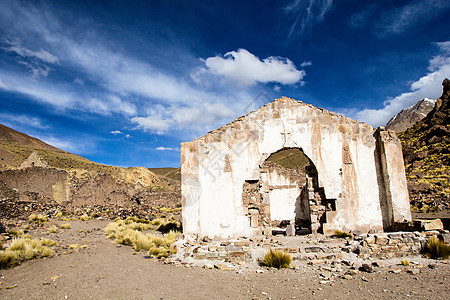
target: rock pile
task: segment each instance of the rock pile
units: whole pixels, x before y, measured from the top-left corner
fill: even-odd
[[[166,261],[166,263],[180,264],[191,267],[218,268],[236,269],[243,268],[257,268],[263,256],[270,248],[283,251],[290,254],[294,261],[293,266],[299,267],[330,265],[336,267],[337,271],[342,271],[343,266],[351,267],[368,272],[372,272],[374,267],[384,265],[383,261],[396,258],[415,256],[420,255],[421,251],[429,238],[437,235],[441,240],[448,241],[450,237],[449,231],[428,231],[426,232],[402,232],[369,234],[357,235],[350,239],[339,239],[317,235],[289,237],[269,237],[241,238],[233,240],[216,241],[206,237],[200,239],[194,235],[184,235],[171,246],[177,248],[177,254]],[[372,265],[373,260],[378,261]]]

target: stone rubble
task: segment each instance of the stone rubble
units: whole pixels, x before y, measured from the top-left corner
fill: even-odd
[[[418,275],[424,264],[430,261],[420,256],[421,249],[429,238],[436,236],[442,239],[444,235],[449,235],[448,231],[431,231],[429,232],[402,232],[367,234],[360,235],[353,238],[340,239],[318,235],[312,235],[291,237],[265,236],[227,240],[213,240],[207,237],[201,239],[194,235],[183,234],[172,246],[177,248],[177,254],[163,262],[167,264],[173,264],[191,268],[198,267],[207,269],[232,270],[240,273],[244,271],[263,273],[274,269],[262,266],[260,262],[265,253],[271,248],[289,253],[293,259],[291,269],[298,270],[309,268],[315,270],[322,281],[330,282],[338,278],[348,280],[361,273],[373,273],[386,268],[390,273],[409,273],[413,275]],[[403,266],[399,260],[408,256],[408,266]]]

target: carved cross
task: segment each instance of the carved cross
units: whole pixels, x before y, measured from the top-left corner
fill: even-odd
[[[280,133],[284,138],[284,142],[286,143],[289,135],[291,134],[291,131],[290,131],[286,129],[284,129],[284,131]]]

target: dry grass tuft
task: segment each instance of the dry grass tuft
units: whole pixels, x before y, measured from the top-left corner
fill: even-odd
[[[434,259],[438,258],[447,259],[450,255],[450,245],[445,244],[445,243],[437,238],[438,237],[432,236],[427,242],[423,250],[425,252],[425,256],[429,258],[434,258]]]
[[[25,232],[23,230],[19,229],[11,229],[7,231],[8,233],[9,234],[16,237],[24,235]]]
[[[57,244],[54,240],[45,238],[41,238],[41,245],[43,246],[47,246],[52,247],[57,245]]]
[[[31,214],[29,217],[29,221],[35,223],[42,224],[47,222],[48,221],[48,217],[44,215],[40,214],[36,215],[37,214]]]
[[[351,233],[347,233],[340,230],[335,230],[334,234],[331,236],[338,238],[353,238],[353,234]]]
[[[169,221],[164,221],[164,222],[160,224],[157,230],[163,233],[168,233],[171,231],[179,231],[181,228],[181,224],[178,222],[174,220],[167,220]]]
[[[274,250],[271,248],[265,255],[262,261],[262,264],[266,266],[275,268],[279,269],[284,268],[288,268],[292,261],[292,256],[287,253],[281,250]]]
[[[401,263],[403,266],[409,266],[410,263],[409,262],[406,258],[405,260],[402,260]]]
[[[82,221],[87,221],[91,219],[91,217],[86,214],[84,214],[78,218]]]
[[[63,229],[70,229],[71,228],[71,224],[67,223],[65,224],[60,225],[60,228]]]
[[[176,239],[176,236],[180,233],[175,231],[171,231],[162,237],[154,235],[149,233],[145,234],[140,231],[151,229],[152,225],[149,221],[141,221],[130,217],[125,220],[121,220],[119,219],[112,223],[108,224],[104,231],[108,239],[114,239],[114,243],[133,246],[136,251],[144,250],[148,250],[151,255],[159,258],[162,257],[166,257],[171,253],[170,246]]]
[[[48,239],[44,239],[40,240],[28,238],[15,238],[7,249],[0,251],[0,267],[1,269],[14,267],[25,261],[37,258],[49,257],[53,255],[53,251],[45,246],[55,243],[54,241]]]
[[[52,226],[47,229],[49,233],[54,234],[52,233],[57,233],[59,232],[59,228],[56,226],[54,225]]]

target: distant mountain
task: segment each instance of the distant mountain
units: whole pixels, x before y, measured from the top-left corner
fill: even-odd
[[[424,118],[434,107],[436,102],[437,101],[429,98],[425,98],[417,102],[415,105],[414,105],[404,109],[396,115],[389,120],[385,127],[398,133],[403,132]]]
[[[425,118],[418,122],[403,133],[399,133],[398,135],[402,142],[405,163],[408,183],[408,188],[412,205],[420,208],[425,204],[431,207],[440,206],[440,208],[450,208],[450,98],[450,80],[446,79],[443,82],[443,93],[441,97],[436,100],[435,107],[429,112]]]

